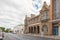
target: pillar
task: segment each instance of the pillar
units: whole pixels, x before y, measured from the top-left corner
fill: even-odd
[[[60,36],[60,24],[59,22],[59,27],[58,32],[59,30],[58,36]]]
[[[32,33],[34,33],[34,28],[32,26]]]
[[[60,25],[58,31],[59,29],[59,35],[57,36],[60,36]]]
[[[36,33],[38,33],[37,29],[37,25],[36,28]]]
[[[36,33],[36,27],[34,25],[34,33]]]

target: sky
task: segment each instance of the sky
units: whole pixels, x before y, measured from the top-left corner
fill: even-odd
[[[41,2],[46,1],[48,5],[50,1],[48,0],[42,0],[44,1],[40,0],[42,1],[38,0],[40,1],[36,0],[0,0],[0,26],[2,26],[6,28],[12,28],[17,25],[19,24],[23,24],[24,23],[24,19],[25,15],[29,15],[28,16],[31,14],[38,14],[39,9],[41,9],[43,3]],[[35,5],[36,4],[38,5]]]

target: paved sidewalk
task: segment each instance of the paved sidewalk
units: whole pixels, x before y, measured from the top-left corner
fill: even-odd
[[[27,35],[31,36],[40,37],[51,38],[56,39],[60,39],[60,37],[58,36],[48,36],[37,34],[24,34],[22,35]]]

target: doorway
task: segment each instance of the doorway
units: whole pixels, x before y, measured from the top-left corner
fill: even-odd
[[[53,27],[53,35],[56,35],[57,37],[58,33],[58,27],[59,26],[55,25]]]
[[[40,29],[38,25],[37,28],[37,32],[40,33]]]

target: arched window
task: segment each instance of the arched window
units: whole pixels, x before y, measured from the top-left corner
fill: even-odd
[[[48,32],[48,28],[47,25],[43,25],[42,30],[44,32]]]

